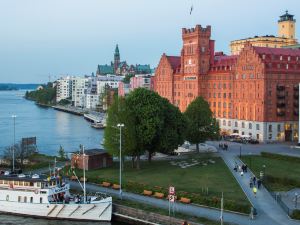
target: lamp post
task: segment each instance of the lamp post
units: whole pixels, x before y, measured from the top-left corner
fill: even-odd
[[[251,171],[252,167],[252,153],[250,151],[249,156],[250,154],[249,160],[250,158],[250,166],[249,164],[250,168]]]
[[[296,191],[295,196],[295,208],[297,208],[297,204],[298,194]]]
[[[120,150],[119,157],[120,164],[119,179],[119,183],[120,187],[119,192],[120,198],[122,201],[122,153],[121,155],[122,151],[122,127],[124,127],[124,124],[120,123],[116,125],[118,126],[116,127],[119,127],[120,131],[120,143],[119,152]]]
[[[12,158],[13,173],[15,170],[15,120],[17,116],[15,115],[10,116],[13,118],[14,127],[13,142],[14,140],[13,147],[12,156],[13,160]]]
[[[266,175],[266,165],[263,165],[263,174],[264,174],[263,178],[265,181]]]

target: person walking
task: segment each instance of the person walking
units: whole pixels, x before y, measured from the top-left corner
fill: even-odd
[[[252,190],[253,190],[253,193],[256,199],[257,188],[254,186]]]
[[[259,190],[261,185],[261,180],[259,178],[257,181],[257,186]]]
[[[256,177],[254,175],[253,180],[253,184],[255,187],[256,183]]]

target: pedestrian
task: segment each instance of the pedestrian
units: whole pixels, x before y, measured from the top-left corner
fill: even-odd
[[[240,174],[241,174],[242,177],[244,174],[244,172],[242,170]]]
[[[253,190],[254,196],[256,197],[257,190],[258,189],[254,186],[252,190]]]
[[[189,225],[187,221],[185,221],[181,224],[184,225]]]
[[[261,180],[259,178],[257,181],[257,186],[259,190],[261,185]]]
[[[237,172],[237,168],[238,169],[236,164],[234,167],[234,171]]]
[[[242,171],[245,172],[245,167],[243,163],[242,167]]]
[[[241,172],[241,165],[238,166],[238,171]]]
[[[247,174],[247,172],[248,167],[246,163],[245,165],[245,171]]]
[[[253,180],[254,187],[256,184],[256,177],[254,175]]]
[[[252,180],[250,180],[249,185],[252,190],[253,186]]]
[[[250,218],[251,219],[253,220],[254,218],[254,209],[255,208],[251,207]]]

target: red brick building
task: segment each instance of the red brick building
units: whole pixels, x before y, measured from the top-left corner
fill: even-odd
[[[237,133],[241,135],[249,135],[261,141],[273,140],[284,140],[289,141],[298,139],[299,90],[300,74],[300,49],[269,48],[265,47],[256,47],[246,44],[240,55],[228,56],[220,52],[214,52],[214,42],[211,38],[211,26],[203,27],[198,25],[193,29],[182,29],[182,35],[183,45],[180,56],[172,56],[162,55],[154,77],[154,90],[184,111],[190,102],[198,96],[202,96],[208,101],[212,111],[219,121],[222,132]]]
[[[71,166],[74,167],[81,169],[85,168],[85,170],[90,170],[95,169],[104,168],[112,166],[113,162],[112,156],[110,155],[105,151],[101,149],[88,149],[90,150],[85,150],[85,157],[84,168],[83,165],[83,154],[79,153],[76,153],[72,154],[71,162]]]

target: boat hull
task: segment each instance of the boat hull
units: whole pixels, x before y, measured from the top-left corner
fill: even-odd
[[[24,216],[36,217],[50,219],[80,220],[83,221],[111,221],[112,209],[112,205],[111,196],[103,201],[95,203],[85,204],[50,204],[30,203],[7,201],[0,201],[0,212],[4,213],[21,215]]]

